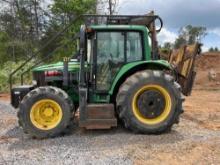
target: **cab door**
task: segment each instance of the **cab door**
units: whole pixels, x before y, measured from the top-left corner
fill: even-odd
[[[113,78],[117,72],[125,62],[125,32],[98,32],[97,35],[97,44],[96,51],[97,49],[96,56],[96,90],[102,92],[108,92],[109,89]]]
[[[95,85],[93,97],[94,101],[101,102],[109,102],[109,96],[108,92],[112,85],[113,81],[117,74],[124,65],[131,62],[143,60],[143,46],[142,33],[138,31],[97,31],[96,36],[94,58],[94,66],[95,70],[93,76]]]

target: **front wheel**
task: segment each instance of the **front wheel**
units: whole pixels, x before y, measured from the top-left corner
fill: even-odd
[[[66,132],[70,126],[72,121],[71,120],[73,117],[73,113],[74,107],[72,101],[66,93],[62,90],[58,88],[49,86],[47,87],[40,87],[35,89],[30,92],[25,96],[20,104],[18,114],[18,118],[19,124],[24,130],[24,132],[36,138],[43,138],[54,137]]]
[[[119,118],[123,121],[125,126],[135,132],[146,133],[161,133],[171,129],[172,125],[178,122],[180,113],[182,112],[182,101],[180,87],[176,82],[174,82],[172,77],[160,71],[145,70],[136,73],[127,78],[127,79],[121,86],[118,93],[117,98],[117,106],[119,114]]]

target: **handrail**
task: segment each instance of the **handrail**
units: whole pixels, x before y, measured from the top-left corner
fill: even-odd
[[[45,60],[51,56],[57,49],[56,47],[56,49],[51,52],[42,59],[41,60],[37,62],[33,65],[23,72],[21,74],[21,78],[20,76],[21,80],[21,84],[22,86],[24,81],[23,80],[24,74],[25,74],[29,72],[29,71],[35,67],[40,64]],[[60,48],[62,46],[59,47],[58,48]],[[61,45],[63,46],[65,45]]]
[[[28,73],[29,71],[35,67],[40,64],[45,60],[48,58],[59,49],[65,46],[66,45],[68,44],[64,44],[62,45],[61,45],[57,47],[51,52],[42,59],[38,61],[33,65],[28,68],[28,69],[21,73],[21,84],[22,86],[24,81],[23,80],[24,74]],[[75,34],[75,36],[70,40],[71,42],[75,40],[79,37],[78,34],[79,33]]]
[[[75,23],[75,21],[79,20],[82,16],[80,16],[82,15],[78,16],[75,18],[74,18],[72,22],[61,30],[53,37],[42,47],[35,53],[24,62],[12,72],[11,72],[9,76],[10,90],[11,92],[12,86],[12,79],[15,74],[21,69],[29,62],[35,57],[50,44],[55,40],[67,30]]]

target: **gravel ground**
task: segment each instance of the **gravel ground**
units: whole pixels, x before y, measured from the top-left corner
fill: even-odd
[[[16,111],[6,102],[0,101],[0,110],[1,114],[0,119],[0,164],[54,164],[96,164],[94,165],[105,164],[188,164],[220,164],[220,129],[211,129],[204,127],[204,123],[200,124],[199,120],[195,120],[191,117],[189,117],[192,113],[192,109],[189,114],[182,116],[179,126],[174,126],[172,131],[169,133],[161,135],[136,135],[127,131],[122,128],[117,128],[109,130],[95,131],[88,131],[77,128],[73,129],[72,133],[63,137],[41,140],[32,139],[23,133],[22,129],[18,127],[16,116]],[[198,103],[189,100],[186,101],[188,106]],[[194,95],[199,95],[199,90]],[[220,91],[216,94],[220,97]],[[201,107],[205,107],[207,105],[202,104]],[[207,95],[212,94],[212,92],[208,92]]]

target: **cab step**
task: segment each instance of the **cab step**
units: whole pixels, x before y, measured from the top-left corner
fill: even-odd
[[[87,112],[83,113],[80,112],[79,116],[80,114],[79,126],[88,129],[109,129],[112,127],[117,127],[117,120],[115,116],[114,104],[88,104],[86,107],[86,111]],[[85,116],[82,116],[83,115]]]

